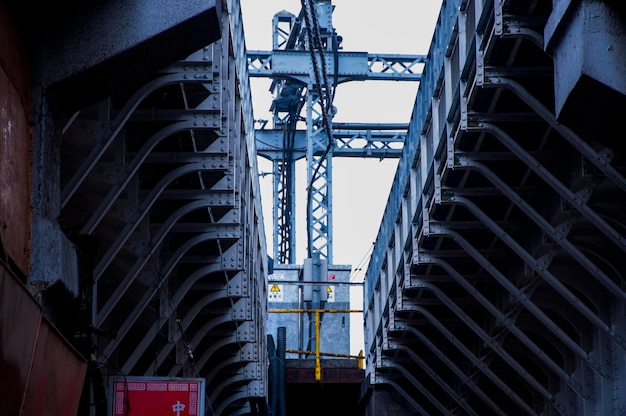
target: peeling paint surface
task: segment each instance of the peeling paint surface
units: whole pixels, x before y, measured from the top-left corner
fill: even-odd
[[[31,158],[31,137],[26,116],[28,110],[24,108],[24,103],[30,100],[21,100],[9,76],[1,68],[0,73],[0,230],[8,254],[24,273],[28,275],[28,269],[30,246],[30,227],[31,223],[30,208],[30,200],[31,178],[30,174]]]

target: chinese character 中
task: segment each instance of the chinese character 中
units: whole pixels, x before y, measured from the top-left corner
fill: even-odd
[[[176,416],[180,416],[180,412],[184,411],[184,410],[186,406],[183,404],[178,400],[177,403],[172,405],[172,411],[176,413]]]

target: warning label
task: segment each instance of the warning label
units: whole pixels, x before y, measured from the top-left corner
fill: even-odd
[[[273,302],[282,302],[283,300],[283,285],[280,285],[275,283],[271,283],[269,286],[268,291],[268,301]]]

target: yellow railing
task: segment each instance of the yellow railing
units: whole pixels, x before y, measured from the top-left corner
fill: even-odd
[[[315,354],[315,381],[321,381],[321,356],[332,356],[352,358],[357,358],[359,368],[363,369],[363,351],[361,350],[358,356],[334,353],[320,353],[320,313],[362,313],[362,310],[356,310],[348,309],[344,310],[338,309],[272,309],[267,312],[274,313],[315,313],[315,351],[306,351],[286,350],[286,352],[309,354]]]

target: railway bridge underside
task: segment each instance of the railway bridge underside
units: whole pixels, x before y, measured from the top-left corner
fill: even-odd
[[[154,73],[145,83],[112,89],[108,97],[76,112],[65,125],[60,145],[61,181],[59,225],[78,250],[82,273],[80,289],[84,303],[91,306],[83,318],[90,325],[88,330],[74,319],[81,313],[58,320],[70,328],[87,330],[93,361],[87,382],[97,407],[115,392],[106,392],[108,376],[175,377],[205,378],[207,395],[202,398],[207,415],[266,414],[267,376],[266,325],[266,248],[262,224],[252,120],[241,15],[237,2],[223,2],[217,11],[221,32],[215,42]]]
[[[606,1],[576,1],[532,2],[511,0],[479,1],[444,1],[415,106],[406,151],[400,163],[366,279],[365,308],[367,375],[372,392],[379,386],[390,386],[405,399],[409,414],[438,415],[617,415],[626,412],[626,315],[626,164],[622,115],[626,91],[624,18]]]

